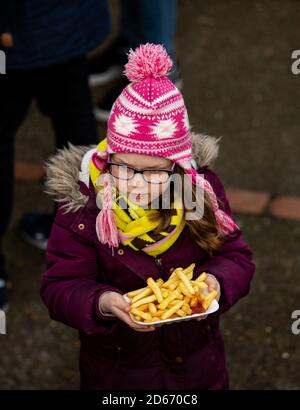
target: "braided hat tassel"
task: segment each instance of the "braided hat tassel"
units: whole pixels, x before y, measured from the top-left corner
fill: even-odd
[[[190,175],[192,182],[200,187],[206,191],[208,195],[211,202],[214,214],[216,219],[217,225],[221,232],[225,234],[229,234],[234,232],[235,230],[239,230],[238,226],[228,214],[219,208],[219,206],[216,195],[210,183],[206,180],[194,169],[190,168],[184,170],[186,174]]]
[[[97,236],[100,242],[104,244],[107,244],[111,247],[118,247],[120,242],[119,235],[117,228],[115,219],[111,205],[112,203],[112,194],[111,187],[109,181],[109,174],[104,174],[103,177],[104,190],[103,195],[103,206],[96,219],[96,230]]]

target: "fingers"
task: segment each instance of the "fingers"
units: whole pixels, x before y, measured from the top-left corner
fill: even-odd
[[[217,290],[217,283],[215,279],[210,276],[208,276],[205,281],[205,282],[208,286],[208,291],[211,292],[213,290]]]
[[[221,292],[220,285],[218,281],[214,276],[209,274],[206,279],[205,282],[208,286],[207,290],[209,291],[207,292],[211,292],[214,290],[218,291],[217,292],[216,300],[219,301]]]
[[[124,322],[133,329],[137,331],[146,332],[155,330],[155,327],[151,326],[140,325],[132,321],[132,320],[129,315],[129,310],[126,306],[123,310],[118,307],[114,306],[112,309],[112,311],[118,318]]]
[[[137,331],[151,331],[155,330],[155,327],[151,326],[140,325],[132,321],[132,320],[129,314],[130,310],[130,306],[126,300],[124,299],[122,295],[116,292],[108,292],[101,297],[106,297],[109,299],[107,303],[109,306],[109,311],[132,328]]]
[[[130,306],[128,302],[119,294],[115,294],[113,298],[112,303],[113,307],[115,307],[125,312],[129,312],[130,308]]]
[[[195,319],[198,321],[200,321],[206,319],[208,315],[204,315],[206,316],[202,316]]]
[[[146,329],[144,325],[142,329],[140,328],[132,328],[135,330],[141,332],[147,332],[154,331],[155,329],[155,327],[151,326],[147,326]]]
[[[143,331],[143,332],[156,330],[155,329],[155,327],[151,326],[140,325],[132,321],[132,320],[129,314],[130,310],[130,306],[128,302],[127,303],[123,297],[121,297],[121,298],[118,302],[116,308],[119,309],[123,321],[125,322],[136,331]]]

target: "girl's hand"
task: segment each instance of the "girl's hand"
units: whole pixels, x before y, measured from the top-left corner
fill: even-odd
[[[218,291],[217,292],[216,300],[219,301],[221,294],[220,285],[218,281],[215,276],[211,274],[207,274],[207,277],[205,281],[204,281],[208,286],[207,290],[209,291],[207,292],[211,292],[214,290]],[[207,318],[208,315],[206,315],[198,318],[196,319],[199,321]]]
[[[111,291],[112,292],[104,292],[99,299],[99,304],[100,310],[104,313],[108,313],[113,314],[133,329],[137,331],[146,332],[155,330],[155,327],[150,325],[141,325],[137,324],[131,320],[129,313],[130,309],[130,305],[128,304],[120,293]]]
[[[206,278],[205,282],[208,286],[208,292],[213,292],[211,291],[215,290],[217,291],[217,295],[215,299],[218,301],[219,301],[221,294],[220,285],[218,281],[215,276],[211,274],[207,274],[207,278]]]

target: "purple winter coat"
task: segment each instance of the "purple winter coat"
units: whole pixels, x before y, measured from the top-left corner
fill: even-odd
[[[42,278],[41,295],[49,310],[51,318],[79,330],[81,342],[80,361],[81,389],[92,389],[223,389],[228,387],[228,382],[223,341],[219,329],[219,316],[249,292],[250,283],[255,270],[251,252],[244,240],[241,231],[229,236],[221,251],[216,252],[211,258],[193,241],[186,226],[176,242],[157,259],[122,245],[112,254],[111,248],[98,242],[95,230],[95,221],[98,211],[95,201],[95,194],[91,183],[88,188],[87,174],[80,173],[82,181],[78,181],[78,172],[83,154],[80,147],[62,151],[51,160],[48,170],[48,190],[55,194],[57,200],[68,204],[69,213],[59,210],[52,231],[47,250],[47,269]],[[148,277],[168,279],[171,268],[180,266],[184,267],[196,262],[195,276],[204,271],[211,273],[220,281],[221,289],[220,310],[201,321],[192,320],[162,326],[151,332],[136,332],[119,319],[102,315],[98,306],[99,298],[104,291],[111,290],[123,293],[143,287]],[[211,184],[223,209],[232,215],[223,187],[217,175],[205,165],[198,169]],[[205,163],[201,157],[197,162]]]

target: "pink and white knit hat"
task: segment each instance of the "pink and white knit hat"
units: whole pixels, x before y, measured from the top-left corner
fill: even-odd
[[[219,208],[216,196],[209,182],[200,176],[192,165],[192,137],[187,112],[182,95],[173,83],[167,77],[173,64],[171,60],[163,46],[148,43],[138,47],[135,51],[131,50],[128,56],[128,62],[125,66],[124,73],[130,82],[123,90],[113,105],[108,122],[107,143],[107,148],[105,152],[97,152],[93,159],[94,165],[102,163],[101,169],[110,153],[133,153],[166,158],[178,164],[184,169],[185,173],[190,175],[193,183],[198,184],[207,191],[212,204],[218,226],[225,235],[239,228],[234,221],[224,212]],[[112,226],[105,226],[113,224],[112,214],[108,219],[109,204],[103,203],[103,207],[99,215],[97,226],[97,233],[100,241],[115,246],[118,242],[116,229]],[[111,198],[108,194],[108,183],[105,183],[106,193],[103,198]],[[108,232],[114,233],[114,240],[110,241]]]

